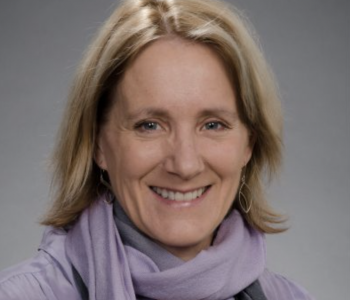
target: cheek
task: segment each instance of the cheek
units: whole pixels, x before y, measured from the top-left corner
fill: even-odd
[[[247,159],[247,154],[246,147],[244,147],[242,142],[238,142],[233,139],[229,139],[225,141],[221,141],[217,143],[213,142],[209,144],[205,145],[201,145],[201,149],[203,149],[203,155],[207,163],[213,168],[222,176],[233,176],[240,173]]]
[[[115,179],[123,177],[125,179],[129,180],[142,178],[144,176],[160,163],[162,155],[162,148],[159,142],[148,142],[136,140],[133,138],[124,137],[117,140],[110,148],[110,158],[109,165],[110,169],[109,172],[112,176]]]

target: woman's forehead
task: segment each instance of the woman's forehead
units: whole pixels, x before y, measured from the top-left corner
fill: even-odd
[[[234,97],[234,90],[232,82],[227,74],[226,69],[221,59],[210,47],[197,43],[189,42],[179,39],[163,39],[153,43],[141,52],[135,60],[128,67],[118,85],[117,92],[119,98],[125,99],[129,102],[133,100],[137,101],[141,103],[150,101],[154,104],[162,103],[166,100],[173,100],[180,106],[183,101],[187,101],[198,98],[204,102],[206,99],[217,102],[221,98],[230,98]]]

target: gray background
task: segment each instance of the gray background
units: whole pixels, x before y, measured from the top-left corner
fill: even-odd
[[[268,262],[271,269],[297,281],[308,289],[318,300],[339,299],[350,299],[350,167],[349,150],[350,146],[349,71],[349,28],[350,2],[345,0],[328,1],[312,0],[279,0],[254,1],[242,0],[233,2],[246,12],[261,38],[261,43],[279,81],[286,118],[285,127],[285,163],[280,179],[270,188],[270,198],[276,207],[289,214],[291,228],[287,233],[268,237]],[[84,50],[100,25],[111,12],[115,2],[110,0],[88,1],[48,1],[28,0],[7,1],[1,0],[0,8],[0,196],[0,270],[33,255],[40,241],[43,228],[36,222],[48,205],[49,174],[46,170],[46,161],[51,150],[72,76]]]

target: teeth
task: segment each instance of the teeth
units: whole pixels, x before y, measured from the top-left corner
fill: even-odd
[[[184,199],[184,194],[179,192],[176,192],[175,195],[175,200],[178,201],[183,201]]]
[[[164,189],[163,189],[161,193],[161,196],[164,198],[168,198],[168,191]]]
[[[185,201],[189,201],[193,199],[193,198],[192,194],[194,193],[190,192],[185,194],[184,195],[184,199]]]
[[[170,200],[174,200],[175,198],[175,193],[172,191],[170,191],[168,195],[168,197]]]
[[[201,188],[197,190],[190,192],[185,193],[170,191],[171,190],[162,189],[158,187],[152,187],[153,192],[154,191],[161,196],[166,199],[177,201],[190,201],[195,199],[199,197],[204,193],[205,189],[206,188]]]
[[[202,189],[198,190],[198,194],[197,197],[200,197],[203,193],[205,190],[205,188],[200,188]]]
[[[200,193],[196,192],[198,191],[193,191],[192,194],[192,198],[197,198]]]

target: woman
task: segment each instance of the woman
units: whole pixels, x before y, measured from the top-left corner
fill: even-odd
[[[106,23],[84,59],[74,83],[54,157],[56,197],[53,206],[43,222],[47,227],[37,256],[29,261],[3,272],[0,278],[0,299],[221,299],[312,299],[301,287],[266,270],[264,234],[284,231],[279,225],[283,220],[265,203],[261,181],[264,172],[275,175],[281,160],[281,116],[273,79],[263,58],[239,13],[216,1],[182,0],[129,0],[119,7]]]

